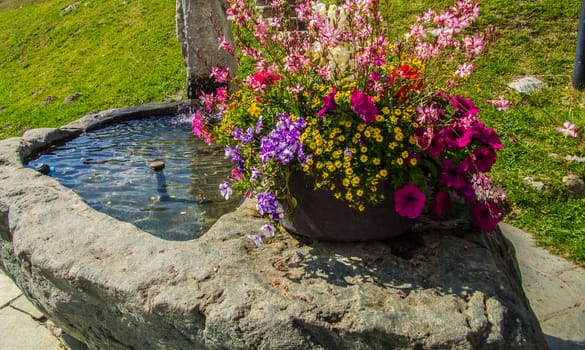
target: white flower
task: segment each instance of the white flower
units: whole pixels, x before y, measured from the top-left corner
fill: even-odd
[[[317,13],[323,17],[326,17],[327,13],[327,9],[325,4],[320,2],[314,2],[312,6],[313,11]]]
[[[334,25],[337,15],[337,9],[338,9],[337,5],[331,4],[333,5],[330,5],[327,12],[327,16],[331,25]]]
[[[263,225],[260,230],[262,233],[264,237],[273,237],[275,233],[275,229],[273,225],[269,223],[267,223]]]
[[[333,72],[336,69],[338,73],[342,73],[346,71],[351,56],[351,52],[346,48],[342,46],[338,46],[329,49],[329,53],[328,58],[330,60],[330,64]]]
[[[262,247],[264,246],[263,237],[260,235],[248,235],[247,237],[253,241],[258,248]]]
[[[225,200],[228,200],[231,195],[233,192],[233,191],[230,185],[227,181],[225,181],[219,185],[220,192],[223,198],[224,196]]]

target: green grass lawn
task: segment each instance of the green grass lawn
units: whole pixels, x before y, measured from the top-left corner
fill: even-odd
[[[506,221],[535,234],[539,242],[558,254],[585,265],[585,199],[569,198],[563,188],[562,177],[570,173],[585,177],[585,164],[568,162],[561,159],[567,155],[585,156],[585,140],[564,137],[554,129],[567,119],[585,130],[585,94],[572,88],[571,83],[580,7],[580,1],[556,0],[533,0],[529,1],[485,0],[482,4],[481,18],[477,26],[483,28],[494,24],[496,41],[479,62],[477,70],[464,94],[473,97],[482,110],[482,120],[498,131],[505,145],[492,176],[508,190],[510,207]],[[140,0],[47,1],[0,0],[0,138],[20,135],[27,128],[59,126],[76,119],[91,111],[168,99],[184,87],[184,71],[180,47],[174,36],[175,0]],[[411,19],[430,4],[437,9],[450,1],[408,1],[388,0],[388,6],[398,21],[388,24],[398,32],[404,31],[405,20]],[[507,83],[526,75],[536,77],[546,83],[546,88],[531,96],[524,96],[508,88]],[[502,95],[515,103],[510,111],[500,112],[485,101]],[[528,186],[523,179],[528,176],[545,183],[548,189],[541,193]],[[62,99],[75,92],[82,92],[82,98],[65,106]],[[42,104],[50,96],[56,96],[54,103]],[[69,4],[76,4],[72,11],[63,11]]]
[[[19,135],[28,128],[59,126],[79,118],[88,112],[167,99],[177,94],[184,85],[184,70],[180,47],[175,35],[175,0],[115,1],[111,0],[81,1],[50,0],[0,13],[0,138]],[[81,98],[72,104],[62,104],[65,97],[77,92],[82,93]],[[44,103],[51,95],[56,98],[52,103]]]

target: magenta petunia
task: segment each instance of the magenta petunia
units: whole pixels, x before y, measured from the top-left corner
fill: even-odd
[[[443,191],[438,191],[434,196],[434,200],[431,206],[431,211],[440,217],[449,209],[451,204],[450,197],[448,193]]]
[[[352,93],[350,97],[351,106],[353,111],[367,124],[373,122],[378,114],[378,110],[373,101],[372,96],[367,95],[356,89]]]
[[[485,231],[492,231],[496,228],[497,224],[501,221],[502,215],[501,211],[497,207],[497,206],[491,203],[485,202],[477,205],[471,209],[473,216],[473,221],[474,225]]]
[[[458,189],[464,186],[466,182],[465,179],[466,172],[460,167],[455,165],[452,160],[447,159],[443,159],[441,164],[442,172],[440,178],[440,182],[445,185],[452,188]]]
[[[428,152],[431,156],[436,157],[440,156],[442,152],[446,150],[446,146],[445,144],[443,135],[439,132],[435,133],[432,128],[418,128],[415,132],[415,139],[418,146],[422,151]]]
[[[476,117],[479,112],[479,108],[476,107],[471,99],[466,98],[459,96],[452,96],[451,99],[451,103],[455,110],[461,114],[461,117],[466,117],[471,116]]]
[[[503,148],[503,145],[494,129],[490,128],[481,127],[476,129],[477,136],[480,141],[486,144],[495,150],[499,150]]]
[[[395,191],[394,195],[394,199],[395,209],[398,214],[402,216],[407,217],[411,219],[415,219],[421,215],[426,203],[426,197],[424,193],[416,186],[412,184],[408,184],[403,187]]]
[[[460,149],[465,147],[470,144],[471,140],[474,135],[474,132],[471,128],[462,126],[448,126],[441,130],[445,139],[446,144],[449,149]]]
[[[469,180],[466,179],[465,183],[462,187],[457,190],[457,193],[464,198],[466,203],[471,204],[475,203],[476,201],[476,195],[473,187]]]
[[[489,172],[491,169],[493,164],[496,162],[497,158],[496,153],[491,149],[487,147],[481,147],[483,148],[478,148],[473,151],[473,155],[475,159],[475,166],[479,172]],[[472,170],[474,173],[476,172]]]
[[[335,85],[332,89],[332,92],[323,97],[323,108],[317,112],[317,116],[321,117],[328,111],[329,111],[333,110],[338,107],[335,101],[335,96],[337,92],[337,88]]]

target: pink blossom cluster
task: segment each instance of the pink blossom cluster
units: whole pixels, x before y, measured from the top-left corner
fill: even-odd
[[[460,63],[455,72],[458,77],[463,78],[468,77],[475,66],[470,62],[484,51],[485,41],[483,35],[478,34],[465,36],[462,40],[457,37],[476,20],[479,14],[479,4],[471,1],[462,0],[454,4],[451,8],[447,9],[443,12],[439,13],[431,9],[427,10],[423,15],[419,16],[416,23],[412,25],[410,32],[406,34],[407,39],[415,41],[412,53],[417,57],[424,61],[430,59],[435,58],[444,53],[451,54],[452,51],[461,51],[468,61]]]
[[[211,133],[207,125],[201,112],[197,110],[192,121],[193,130],[193,134],[204,140],[207,144],[211,144],[213,140]]]
[[[438,185],[434,192],[434,202],[431,207],[434,212],[439,216],[448,210],[451,202],[448,192],[462,199],[469,205],[473,206],[474,223],[479,227],[488,231],[493,230],[496,224],[501,220],[502,213],[498,206],[506,201],[506,193],[499,187],[495,186],[486,174],[490,171],[497,158],[495,151],[501,149],[503,145],[494,129],[488,128],[478,118],[479,109],[475,106],[472,100],[457,96],[448,96],[440,93],[428,106],[419,108],[418,120],[421,126],[416,130],[415,139],[422,151],[427,152],[433,157],[441,160],[441,173]],[[420,215],[424,206],[425,200],[419,197],[419,201],[413,200],[409,202],[411,207],[409,210]],[[407,193],[412,196],[412,190]]]

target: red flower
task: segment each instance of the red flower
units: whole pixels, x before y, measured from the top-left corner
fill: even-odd
[[[413,79],[418,79],[420,76],[416,69],[417,68],[411,67],[408,65],[404,65],[397,69],[393,69],[391,73],[392,78],[393,77],[400,77],[406,79],[415,80]]]
[[[267,71],[258,71],[253,74],[253,80],[258,83],[266,85],[270,85],[274,84],[275,81],[280,79],[280,75],[275,73],[274,74]]]

